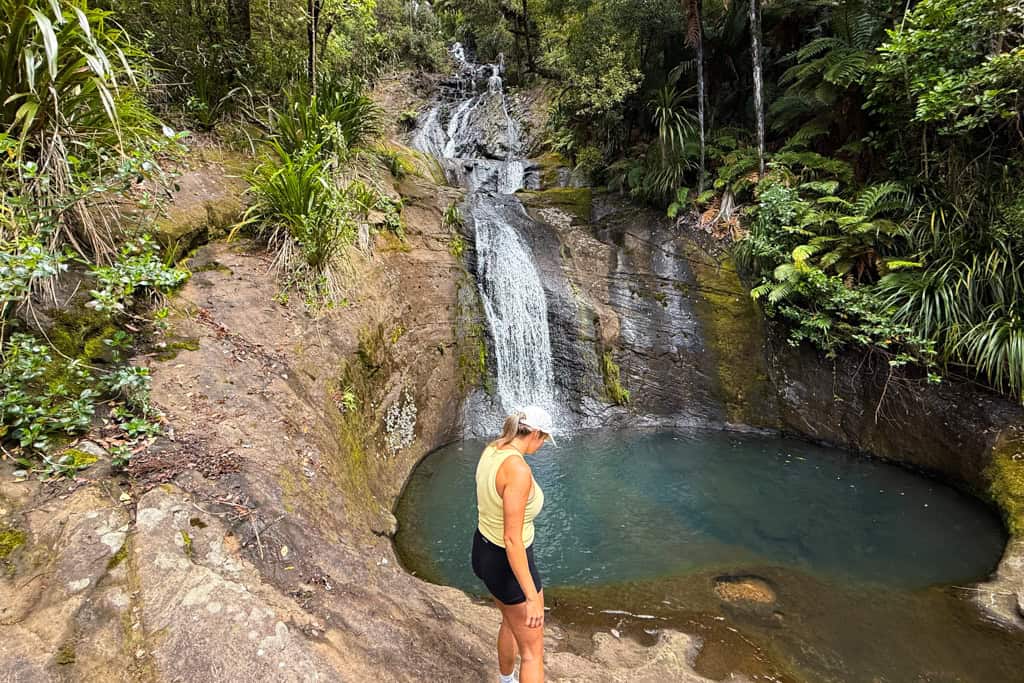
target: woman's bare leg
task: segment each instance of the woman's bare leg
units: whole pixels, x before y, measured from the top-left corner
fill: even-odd
[[[515,660],[518,653],[518,647],[511,626],[506,620],[504,614],[502,614],[502,621],[499,629],[497,642],[499,671],[502,675],[509,675],[514,672],[515,664]],[[500,611],[503,605],[496,599],[494,600]]]
[[[530,628],[526,624],[526,603],[521,603],[516,605],[498,604],[503,616],[503,625],[507,624],[511,629],[518,647],[521,660],[520,665],[520,683],[543,683],[544,679],[543,656],[543,627]],[[543,601],[543,590],[538,594]]]

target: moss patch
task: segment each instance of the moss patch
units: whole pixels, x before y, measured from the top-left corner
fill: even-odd
[[[516,194],[526,206],[532,208],[555,208],[560,209],[573,216],[583,223],[590,223],[592,214],[593,195],[590,187],[582,188],[555,188],[537,191],[521,191]]]
[[[427,179],[437,185],[447,185],[447,179],[442,167],[436,158],[414,149],[391,141],[383,149],[389,158],[394,158],[394,165],[400,167],[399,173],[395,173],[396,168],[389,168],[389,170],[396,179],[401,179],[410,174]],[[393,165],[389,160],[389,166]]]
[[[620,376],[620,368],[613,358],[611,351],[605,351],[601,357],[601,367],[606,397],[614,404],[626,406],[630,401],[631,396],[630,391],[624,388],[621,383]]]
[[[128,556],[128,542],[126,540],[118,551],[112,555],[107,564],[107,570],[109,571],[120,565]]]
[[[570,169],[571,165],[565,157],[558,153],[549,151],[534,160],[535,164],[539,167],[539,175],[542,188],[556,188],[559,184],[559,171],[562,169]]]
[[[477,287],[464,267],[459,277],[457,296],[457,308],[454,327],[456,362],[459,378],[459,389],[464,392],[481,385],[489,394],[493,392],[488,371],[488,356],[485,330],[482,322],[483,312]]]
[[[13,527],[5,526],[0,526],[0,560],[6,560],[12,553],[25,544],[26,540],[26,536],[24,532]]]
[[[56,652],[54,661],[57,665],[64,665],[73,664],[76,660],[75,646],[74,643],[66,643]]]
[[[696,292],[685,283],[676,283],[677,289],[693,297],[708,346],[713,353],[723,401],[729,421],[763,427],[775,427],[779,421],[773,410],[773,398],[763,348],[763,322],[755,304],[740,280],[732,260],[727,257],[719,262],[687,240],[685,246],[687,258],[697,283]]]
[[[64,451],[60,454],[59,461],[62,467],[72,471],[78,471],[86,468],[98,461],[98,457],[79,449],[71,448]]]
[[[79,359],[88,364],[102,359],[109,360],[109,348],[102,342],[112,337],[118,330],[109,315],[81,305],[68,308],[49,311],[54,324],[47,335],[56,349],[66,356]]]
[[[233,275],[233,270],[229,267],[215,260],[190,268],[192,273],[215,272],[225,274],[229,276]]]
[[[991,462],[985,473],[990,482],[989,493],[1003,512],[1008,530],[1014,536],[1024,536],[1024,429],[1010,429],[1000,435],[993,449]]]
[[[389,343],[390,337],[382,324],[361,329],[355,356],[342,363],[336,379],[329,388],[326,414],[333,417],[333,435],[336,445],[333,454],[324,461],[329,477],[348,493],[346,500],[354,514],[363,514],[368,521],[379,507],[371,488],[372,471],[376,465],[377,439],[382,419],[378,412],[380,400],[393,366],[393,345]],[[299,485],[303,490],[303,500],[329,510],[332,502],[306,487],[307,481],[286,483],[294,490]]]
[[[195,351],[200,348],[200,343],[198,338],[180,338],[168,343],[156,356],[157,360],[164,362],[175,359],[182,350]]]

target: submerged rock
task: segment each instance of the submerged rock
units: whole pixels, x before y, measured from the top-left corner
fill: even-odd
[[[732,604],[752,603],[758,605],[771,605],[777,601],[777,594],[773,587],[764,579],[754,576],[730,576],[716,578],[714,584],[714,591],[719,598],[725,602]]]

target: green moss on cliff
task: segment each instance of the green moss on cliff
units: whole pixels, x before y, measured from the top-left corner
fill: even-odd
[[[608,400],[617,405],[627,405],[630,401],[631,396],[630,391],[624,388],[621,383],[620,376],[620,367],[615,362],[610,351],[606,351],[602,354],[601,361],[601,367],[604,383],[605,393]]]
[[[565,157],[556,152],[547,152],[534,160],[538,167],[541,185],[544,188],[553,188],[558,186],[559,182],[559,171],[562,169],[568,169],[572,166]]]
[[[347,503],[355,506],[351,511],[371,515],[377,507],[370,485],[371,475],[378,446],[376,440],[380,423],[377,407],[393,362],[392,353],[394,347],[382,324],[360,330],[356,355],[341,365],[336,380],[329,389],[328,401],[330,405],[327,414],[333,416],[333,431],[338,451],[326,461],[328,473],[348,493]]]
[[[1024,536],[1024,434],[1019,430],[1008,430],[997,441],[993,449],[991,463],[985,472],[990,484],[989,493],[1003,512],[1008,529],[1013,536]]]
[[[676,287],[694,298],[696,305],[696,311],[702,323],[705,339],[716,365],[722,399],[729,422],[768,427],[777,426],[778,419],[773,408],[774,403],[763,348],[763,323],[757,309],[739,278],[732,260],[728,257],[717,263],[694,243],[685,241],[686,254],[697,284],[695,292],[684,283],[677,283]]]
[[[459,375],[459,389],[464,392],[480,385],[490,394],[493,390],[488,372],[486,334],[482,323],[483,312],[477,287],[466,270],[462,268],[458,282],[457,307],[453,330],[455,341],[456,365]]]
[[[537,191],[521,191],[516,194],[526,206],[532,208],[555,208],[560,209],[573,216],[583,223],[589,223],[591,219],[593,196],[590,187],[581,188],[555,188]]]

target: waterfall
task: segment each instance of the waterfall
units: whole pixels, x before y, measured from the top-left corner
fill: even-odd
[[[546,297],[529,248],[507,218],[503,207],[478,194],[470,200],[474,203],[469,213],[473,222],[477,252],[478,283],[484,310],[494,341],[494,351],[497,376],[496,393],[506,411],[532,403],[553,407],[554,400],[554,379],[548,326]]]
[[[442,99],[422,115],[412,141],[413,146],[440,159],[450,179],[468,190],[464,213],[474,232],[477,257],[476,271],[478,289],[493,342],[493,352],[496,375],[495,395],[504,413],[531,403],[542,405],[557,416],[551,345],[549,336],[547,299],[529,244],[515,226],[529,220],[520,202],[512,195],[524,186],[525,169],[519,125],[508,109],[501,76],[502,63],[484,65],[473,62],[462,45],[457,43],[450,50],[458,72],[446,82]],[[478,83],[487,86],[478,92]]]

